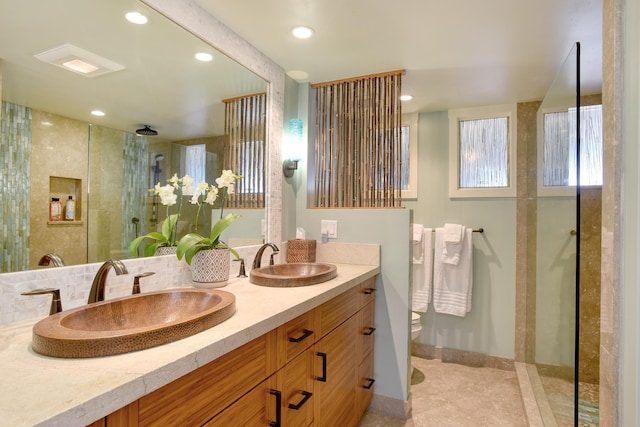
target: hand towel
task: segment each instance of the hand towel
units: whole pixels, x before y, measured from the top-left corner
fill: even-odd
[[[422,233],[422,263],[413,263],[412,304],[412,311],[427,313],[428,305],[431,301],[432,286],[433,260],[432,233],[432,228],[423,228]]]
[[[413,242],[421,242],[423,233],[423,228],[424,228],[422,224],[413,224]]]
[[[466,230],[466,227],[458,224],[445,224],[443,231],[443,237],[441,246],[436,246],[437,250],[441,250],[441,261],[448,264],[456,265],[459,263],[460,255],[463,246],[463,242]]]
[[[435,312],[463,317],[471,310],[473,278],[472,239],[472,228],[466,228],[464,238],[460,244],[462,245],[459,255],[459,261],[457,265],[446,263],[439,257],[434,258],[433,300]],[[436,228],[435,247],[438,248],[444,246],[444,228]]]
[[[464,236],[464,226],[459,224],[455,224],[445,223],[444,228],[444,241],[447,243],[460,243]]]

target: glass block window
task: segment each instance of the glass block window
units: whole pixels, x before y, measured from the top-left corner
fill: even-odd
[[[401,147],[400,151],[402,156],[402,164],[406,166],[402,168],[401,175],[401,189],[406,191],[409,187],[409,176],[410,172],[409,161],[409,150],[410,130],[409,126],[401,126]]]
[[[449,111],[449,194],[450,198],[473,197],[515,197],[516,151],[517,107],[515,103],[492,106],[452,110]]]
[[[577,185],[576,111],[574,107],[566,111],[544,113],[543,174],[543,186],[548,187],[573,186]],[[580,184],[584,186],[602,186],[603,173],[602,112],[602,105],[591,106],[581,107],[580,112],[580,139],[581,143],[580,178]]]
[[[509,161],[508,136],[508,117],[503,117],[472,120],[464,120],[459,122],[460,147],[459,151],[460,187],[465,188],[498,187],[507,187],[509,183],[508,165]]]
[[[198,144],[198,145],[185,146],[185,173],[194,179],[194,186],[205,180],[206,156],[206,148],[205,144]]]

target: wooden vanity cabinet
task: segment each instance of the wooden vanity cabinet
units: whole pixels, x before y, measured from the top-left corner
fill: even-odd
[[[237,349],[151,393],[139,399],[139,426],[202,425],[258,385],[275,371],[275,361],[272,350],[275,345],[275,333],[273,331],[251,341]]]
[[[374,297],[375,278],[371,278],[316,308],[307,312],[237,349],[143,397],[129,405],[92,424],[91,427],[177,426],[294,426],[356,426],[372,397]]]

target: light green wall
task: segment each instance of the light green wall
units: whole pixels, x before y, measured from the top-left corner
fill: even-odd
[[[430,227],[442,226],[445,222],[462,224],[475,228],[484,227],[484,234],[474,233],[472,310],[463,318],[441,314],[435,314],[431,305],[422,320],[423,328],[418,343],[512,358],[514,357],[515,307],[515,247],[516,207],[515,198],[471,199],[448,199],[449,159],[448,112],[421,113],[419,117],[418,134],[419,139],[418,152],[418,198],[414,200],[403,200],[403,206],[413,209],[415,223]]]
[[[408,307],[409,289],[409,247],[410,211],[406,209],[307,209],[307,149],[301,146],[300,155],[302,159],[293,178],[283,178],[283,191],[282,218],[283,240],[294,238],[297,226],[306,229],[306,238],[320,240],[320,220],[325,219],[338,220],[339,237],[331,242],[372,243],[381,245],[381,275],[377,278],[375,356],[374,360],[375,394],[406,402],[408,398],[410,372],[410,320]],[[285,134],[288,130],[288,119],[298,117],[305,122],[304,134],[312,135],[313,126],[309,124],[309,84],[294,84],[287,78],[285,93],[287,107],[284,114]]]
[[[338,220],[338,239],[331,239],[331,242],[373,243],[381,245],[381,273],[376,281],[375,326],[375,353],[374,362],[375,394],[403,401],[408,400],[409,384],[410,351],[409,282],[409,265],[410,211],[406,209],[307,209],[298,212],[297,226],[305,228],[306,237],[320,241],[320,220]]]

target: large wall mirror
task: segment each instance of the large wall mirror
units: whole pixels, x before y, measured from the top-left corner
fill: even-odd
[[[26,0],[0,3],[0,55],[2,142],[0,181],[0,228],[4,236],[0,254],[1,272],[37,268],[40,256],[55,252],[69,265],[131,257],[127,246],[135,237],[157,229],[166,214],[166,208],[147,192],[157,182],[163,183],[174,174],[182,176],[196,169],[202,178],[212,183],[225,166],[225,101],[268,92],[268,82],[141,2],[133,0],[43,2]],[[265,207],[244,207],[238,210],[243,219],[230,228],[226,240],[235,245],[260,243],[265,237]],[[52,221],[49,215],[51,198],[58,198],[63,205],[70,195],[76,204],[74,220]],[[106,68],[83,75],[63,68],[59,64],[84,57]],[[185,202],[183,232],[194,230],[195,211]],[[134,24],[125,19],[126,12],[140,12],[148,18],[147,24]],[[155,136],[135,134],[146,125],[158,132]],[[195,59],[195,53],[209,53],[213,60],[204,63]],[[212,213],[207,212],[208,217],[200,227],[209,227]],[[91,111],[103,111],[105,116],[92,116]],[[35,54],[47,53],[39,59]]]

